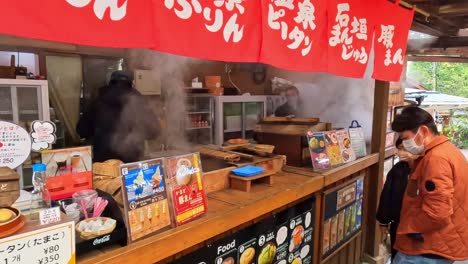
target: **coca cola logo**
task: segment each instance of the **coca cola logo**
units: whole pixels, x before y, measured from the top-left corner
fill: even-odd
[[[106,242],[110,241],[110,235],[105,235],[107,236],[103,236],[102,238],[95,239],[93,242],[93,244],[94,246],[99,245]]]

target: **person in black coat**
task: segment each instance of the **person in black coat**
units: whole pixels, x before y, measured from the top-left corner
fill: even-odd
[[[291,86],[286,89],[285,94],[287,101],[287,102],[280,106],[276,109],[274,114],[278,117],[297,116],[300,109],[301,103],[300,99],[299,98],[299,91],[295,86]]]
[[[393,260],[397,252],[393,247],[396,239],[397,230],[400,219],[400,213],[402,206],[404,194],[407,186],[409,176],[411,172],[410,166],[417,157],[404,150],[401,139],[396,140],[396,146],[398,149],[398,154],[400,158],[400,161],[392,167],[387,176],[380,198],[376,218],[384,235],[390,234],[390,239],[392,250],[392,260]]]
[[[109,85],[101,88],[98,97],[93,101],[88,109],[82,115],[77,125],[77,132],[81,137],[92,141],[93,147],[93,162],[102,162],[111,159],[117,159],[126,163],[138,161],[143,158],[145,145],[145,140],[154,138],[158,135],[159,127],[158,119],[155,115],[147,106],[144,98],[137,90],[132,87],[133,80],[130,73],[119,71],[112,73]]]

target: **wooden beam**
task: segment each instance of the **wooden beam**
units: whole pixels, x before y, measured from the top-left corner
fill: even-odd
[[[455,56],[459,56],[468,57],[468,47],[464,47],[460,48],[446,48],[448,49],[440,48],[436,48],[416,49],[408,49],[406,54],[409,55],[436,55]]]
[[[440,56],[407,56],[408,61],[423,62],[442,62],[461,63],[468,63],[468,57],[458,57]]]
[[[408,42],[408,48],[411,50],[419,49],[436,48],[449,48],[464,47],[468,47],[468,37],[438,37],[440,38],[422,39],[410,39]]]
[[[382,81],[376,81],[375,84],[374,105],[373,116],[372,139],[371,144],[371,152],[380,154],[378,163],[370,167],[368,180],[369,186],[367,209],[367,222],[365,228],[365,253],[373,257],[377,257],[379,254],[379,247],[381,240],[381,235],[376,220],[377,205],[382,187],[383,183],[383,171],[385,156],[386,124],[388,107],[389,89],[389,83]]]
[[[438,12],[440,16],[448,17],[465,16],[468,14],[468,3],[464,3],[448,4],[440,6],[439,8],[439,12]]]

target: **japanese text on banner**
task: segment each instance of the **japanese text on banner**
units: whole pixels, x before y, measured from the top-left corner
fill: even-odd
[[[357,62],[365,65],[368,61],[368,52],[364,46],[365,42],[360,45],[359,40],[367,41],[368,37],[367,19],[354,16],[351,18],[349,14],[350,10],[350,5],[347,3],[341,3],[337,5],[337,14],[335,20],[336,24],[332,27],[331,36],[329,39],[329,46],[334,47],[341,45],[342,51],[341,56],[343,60],[347,61],[353,59]]]
[[[315,6],[309,0],[297,1],[297,6],[293,0],[272,0],[268,6],[268,25],[271,29],[280,31],[282,40],[285,42],[287,47],[292,50],[296,50],[300,49],[302,57],[310,53],[313,43],[311,36],[316,28],[315,19]],[[285,15],[290,12],[294,14],[294,19],[295,25],[289,25]]]
[[[202,6],[198,0],[177,0],[177,6],[175,0],[164,0],[165,6],[170,10],[174,10],[174,13],[181,19],[186,20],[192,18],[193,15],[198,15],[203,17],[205,22],[205,27],[209,32],[216,33],[222,31],[225,42],[230,42],[237,43],[241,41],[244,35],[244,25],[240,25],[238,22],[238,18],[244,14],[246,10],[243,4],[243,0],[214,0],[212,6]]]
[[[403,65],[404,61],[403,56],[403,52],[401,48],[396,49],[392,57],[393,40],[395,28],[395,25],[381,25],[381,33],[378,39],[378,43],[379,43],[384,46],[385,46],[386,50],[384,64],[386,66],[388,66],[392,64],[398,64]]]

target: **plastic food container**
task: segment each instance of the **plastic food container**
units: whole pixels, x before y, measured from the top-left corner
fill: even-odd
[[[258,175],[265,171],[265,169],[261,167],[253,166],[244,166],[246,167],[242,167],[232,170],[232,171],[235,175],[245,177],[250,177]]]

